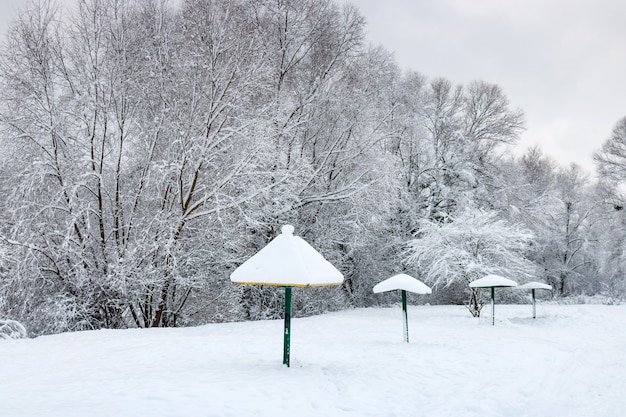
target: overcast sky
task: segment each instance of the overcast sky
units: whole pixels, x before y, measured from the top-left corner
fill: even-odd
[[[523,110],[527,118],[527,131],[523,134],[520,146],[522,150],[533,144],[540,144],[545,152],[564,164],[575,162],[589,170],[593,170],[592,154],[607,139],[618,120],[626,115],[626,1],[619,0],[351,0],[366,18],[369,41],[394,52],[397,60],[403,68],[416,70],[430,77],[442,76],[460,84],[479,79],[500,85],[513,106]]]
[[[575,162],[589,170],[593,169],[592,154],[609,136],[616,122],[626,115],[626,0],[351,0],[366,18],[369,41],[393,51],[402,68],[416,70],[429,77],[441,76],[459,84],[479,79],[500,85],[513,106],[523,110],[527,118],[527,128],[520,145],[521,150],[533,144],[540,144],[545,152],[564,164]],[[15,16],[15,7],[25,0],[0,0],[0,33],[4,38],[7,23]]]

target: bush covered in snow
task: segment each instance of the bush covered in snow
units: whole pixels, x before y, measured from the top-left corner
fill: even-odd
[[[24,326],[20,323],[14,320],[0,320],[0,339],[19,339],[28,337],[27,332]]]
[[[619,305],[624,303],[624,301],[618,298],[611,296],[600,294],[596,294],[591,296],[587,295],[578,295],[567,297],[560,298],[554,301],[555,304],[572,305],[586,304],[607,305]]]

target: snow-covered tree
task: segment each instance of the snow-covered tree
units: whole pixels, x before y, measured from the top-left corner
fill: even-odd
[[[598,290],[607,295],[622,298],[626,297],[626,196],[613,186],[606,183],[600,183],[595,195],[601,203],[600,219],[594,229],[594,235],[599,249],[596,253],[597,261],[599,265],[598,276]]]
[[[437,288],[442,288],[461,283],[470,294],[468,307],[474,316],[479,316],[482,305],[475,290],[468,287],[469,282],[488,274],[495,274],[504,276],[514,280],[523,280],[534,275],[534,266],[525,256],[533,237],[529,231],[517,225],[498,219],[498,213],[469,208],[445,223],[424,220],[415,238],[406,243],[405,262],[416,270],[418,275],[426,282]]]
[[[599,174],[612,180],[617,183],[626,183],[626,116],[618,121],[613,130],[610,137],[603,143],[601,150],[594,154],[594,158]]]
[[[593,248],[594,244],[592,230],[596,225],[595,211],[600,207],[593,197],[589,176],[579,166],[573,165],[558,171],[555,184],[554,199],[558,202],[550,210],[546,208],[546,213],[549,217],[547,230],[550,234],[544,248],[543,259],[541,263],[546,272],[546,279],[556,290],[558,295],[566,295],[574,289],[583,285],[585,280],[592,279],[596,272],[597,261]]]
[[[21,158],[32,161],[16,170],[12,179],[16,196],[11,214],[12,231],[7,241],[23,254],[11,284],[15,294],[32,294],[24,303],[31,318],[45,326],[60,320],[45,317],[62,312],[67,328],[176,325],[183,316],[192,293],[212,278],[212,268],[201,268],[199,262],[206,254],[201,243],[206,227],[220,227],[219,213],[236,211],[242,203],[272,186],[256,171],[257,187],[244,183],[254,172],[257,143],[247,140],[260,129],[254,125],[266,103],[250,101],[258,92],[258,56],[254,32],[249,30],[251,13],[233,12],[234,2],[186,2],[178,14],[161,2],[80,1],[72,19],[60,20],[47,2],[22,14],[9,37],[10,52],[3,53],[2,67],[3,93],[2,121],[7,140],[19,143]],[[35,333],[56,330],[34,327]]]
[[[479,81],[462,87],[442,78],[430,79],[416,72],[401,72],[391,53],[381,47],[364,45],[364,21],[356,8],[330,0],[204,0],[123,2],[115,0],[78,0],[73,8],[58,9],[48,0],[29,5],[10,30],[0,57],[0,193],[7,197],[0,200],[0,316],[21,321],[33,335],[74,329],[134,326],[173,326],[210,321],[274,317],[281,311],[282,295],[274,289],[234,287],[227,278],[230,272],[274,238],[283,224],[289,223],[343,272],[346,278],[341,290],[321,289],[296,295],[293,303],[305,314],[373,302],[371,286],[404,266],[408,258],[425,273],[444,270],[438,259],[449,259],[450,282],[441,274],[428,279],[439,286],[453,286],[484,273],[515,274],[533,270],[522,258],[529,239],[519,223],[534,234],[530,258],[542,268],[545,280],[566,269],[564,289],[592,288],[583,283],[617,282],[618,267],[601,228],[594,227],[602,216],[619,225],[618,209],[594,211],[592,193],[571,191],[586,188],[583,176],[558,168],[536,151],[519,160],[504,158],[506,149],[515,143],[523,126],[523,113],[512,108],[499,86]],[[452,240],[466,243],[462,268],[452,261],[461,249],[417,256],[418,242],[456,231],[466,237]],[[506,246],[488,232],[497,228],[520,246]],[[589,281],[595,253],[605,278]],[[416,234],[414,255],[398,249]],[[613,228],[610,241],[624,242]]]
[[[605,202],[603,220],[597,227],[602,230],[599,240],[604,250],[600,257],[600,270],[604,283],[603,290],[612,295],[624,297],[626,293],[626,279],[625,275],[626,255],[626,194],[625,190],[626,184],[626,116],[618,121],[613,130],[610,137],[603,144],[601,150],[594,154],[597,170],[603,180],[599,185],[603,190],[600,200]]]
[[[369,118],[373,107],[370,78],[364,77],[363,18],[354,7],[338,5],[330,1],[259,2],[257,24],[263,40],[262,49],[267,59],[266,83],[272,93],[268,96],[268,119],[271,124],[263,140],[263,167],[271,176],[274,187],[247,207],[251,221],[247,231],[250,244],[242,248],[250,255],[271,240],[286,222],[294,223],[302,236],[324,253],[349,276],[352,268],[351,257],[359,239],[357,232],[358,202],[362,195],[368,195],[370,186],[381,180],[371,162],[377,158],[374,153],[380,135],[370,130]],[[282,308],[273,288],[245,288],[242,297],[244,310],[250,311],[256,305],[274,305],[274,313],[278,314]],[[294,301],[322,305],[315,291],[302,296],[311,299]],[[347,283],[344,289],[350,298],[350,289]],[[336,298],[326,295],[325,300]]]

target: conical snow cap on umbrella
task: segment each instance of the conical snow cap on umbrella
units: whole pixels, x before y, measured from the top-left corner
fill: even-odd
[[[540,289],[553,290],[552,286],[549,285],[544,283],[538,282],[529,282],[524,284],[517,287],[519,289]]]
[[[256,254],[241,265],[231,274],[230,278],[233,283],[242,284],[303,287],[308,286],[321,286],[340,285],[343,281],[343,275],[329,262],[302,238],[293,235],[294,227],[290,225],[286,225],[281,228],[281,233]]]
[[[509,279],[496,275],[491,274],[479,279],[471,282],[468,286],[475,288],[503,287],[516,287],[517,283]]]
[[[406,274],[398,274],[387,279],[379,283],[373,287],[373,292],[378,293],[395,290],[403,290],[419,294],[432,294],[432,289],[420,281]]]

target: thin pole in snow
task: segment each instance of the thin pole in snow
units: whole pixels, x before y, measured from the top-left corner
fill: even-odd
[[[285,287],[284,314],[284,339],[283,360],[283,364],[290,366],[290,330],[291,308],[292,303],[291,298],[291,287]]]
[[[405,290],[401,290],[402,300],[402,305],[404,321],[404,339],[406,343],[409,343],[408,319],[407,308],[407,297],[406,292]]]
[[[495,325],[495,287],[491,287],[491,296],[492,314],[492,325]]]
[[[536,317],[536,302],[535,289],[532,289],[531,292],[532,292],[532,296],[533,312],[533,319],[537,318]]]

